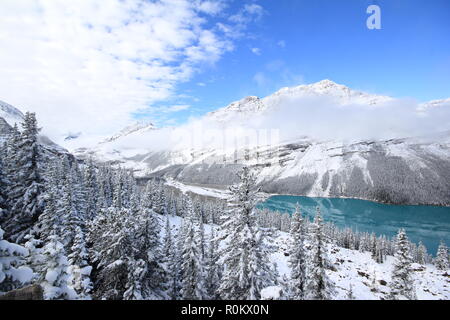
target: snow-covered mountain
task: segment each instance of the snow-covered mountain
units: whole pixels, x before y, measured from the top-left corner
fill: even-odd
[[[352,197],[382,201],[393,203],[450,205],[450,131],[443,132],[423,137],[411,137],[375,140],[353,138],[352,142],[303,136],[273,145],[262,145],[251,148],[232,150],[224,150],[212,147],[168,149],[163,150],[141,145],[133,148],[133,141],[146,141],[143,134],[157,134],[160,130],[144,125],[126,129],[121,133],[100,143],[94,148],[77,150],[75,154],[81,157],[92,156],[101,161],[109,161],[119,163],[123,166],[134,169],[138,176],[146,177],[151,175],[169,178],[187,184],[204,185],[222,188],[236,181],[235,173],[245,164],[258,170],[259,181],[264,191],[274,193],[332,197]],[[323,97],[342,106],[355,104],[375,108],[395,99],[390,97],[370,94],[350,89],[329,80],[325,80],[317,83],[289,88],[284,88],[266,98],[248,97],[205,115],[204,120],[221,124],[233,123],[237,118],[247,120],[270,111],[275,112],[285,99],[304,97]],[[421,104],[421,108],[447,107],[450,99]]]
[[[8,124],[12,126],[16,123],[19,125],[22,121],[24,116],[22,112],[13,106],[2,101],[0,101],[0,118],[3,118]]]
[[[155,130],[156,128],[153,123],[144,121],[138,121],[138,122],[126,127],[119,132],[106,139],[101,142],[100,143],[100,144],[104,144],[110,142],[112,142],[129,135],[138,133],[136,134],[147,132],[145,131]]]
[[[301,85],[294,87],[286,87],[281,89],[273,94],[261,99],[254,96],[250,96],[238,101],[232,103],[225,107],[209,113],[207,117],[212,120],[223,122],[238,117],[244,118],[259,113],[259,114],[270,111],[276,110],[285,99],[293,99],[322,96],[326,97],[335,103],[343,106],[351,104],[358,104],[376,107],[376,106],[393,100],[391,97],[371,94],[351,89],[343,85],[334,82],[330,80],[321,80],[323,81],[307,85]]]
[[[24,118],[24,114],[20,110],[13,106],[0,100],[0,142],[3,143],[4,139],[8,136],[12,129],[15,124],[17,124],[18,128],[21,129],[20,125]],[[46,136],[41,134],[38,137],[40,143],[43,147],[43,149],[47,156],[66,154],[70,154],[67,150],[55,143],[49,138]]]

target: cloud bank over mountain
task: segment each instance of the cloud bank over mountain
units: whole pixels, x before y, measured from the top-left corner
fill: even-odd
[[[450,130],[450,99],[421,104],[411,99],[396,99],[390,97],[370,94],[351,89],[328,80],[324,80],[318,83],[283,89],[265,98],[247,97],[199,118],[192,118],[187,124],[172,128],[163,128],[156,130],[137,131],[130,135],[124,136],[114,142],[114,148],[121,150],[138,150],[195,149],[232,149],[258,145],[273,144],[306,137],[318,140],[346,141],[377,140],[411,137],[428,136],[435,141],[435,134]]]

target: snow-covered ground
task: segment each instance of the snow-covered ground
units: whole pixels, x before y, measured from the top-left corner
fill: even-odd
[[[329,245],[329,259],[336,270],[327,270],[327,273],[335,285],[336,294],[333,298],[340,300],[347,299],[350,287],[352,288],[354,299],[359,300],[375,300],[386,299],[390,291],[389,286],[391,279],[391,272],[393,267],[394,257],[388,256],[385,262],[380,264],[375,262],[372,258],[369,252],[361,252]],[[415,271],[415,286],[418,300],[450,300],[450,270],[444,271],[437,270],[433,265],[426,265],[412,264]],[[289,279],[290,270],[288,263],[288,252],[289,234],[279,231],[273,242],[276,249],[270,258],[272,262],[276,263],[281,280],[284,274]],[[169,216],[169,220],[173,230],[179,230],[183,218],[178,217]],[[277,287],[271,287],[264,291],[265,297],[272,297],[278,293]],[[208,235],[211,229],[211,226],[205,224],[205,231]],[[166,220],[160,216],[161,225],[162,229]]]
[[[336,286],[336,294],[335,299],[347,299],[351,284],[354,297],[358,300],[374,300],[385,299],[389,293],[389,284],[394,261],[394,257],[388,256],[384,263],[376,263],[372,258],[370,252],[360,252],[356,250],[350,250],[335,246],[329,246],[329,260],[337,270],[327,270],[327,273]],[[419,300],[446,300],[450,299],[450,270],[444,271],[437,270],[433,265],[426,265],[412,264],[415,271],[415,284],[417,296]],[[275,244],[278,249],[271,257],[272,261],[277,263],[280,276],[284,275],[289,276],[290,270],[288,266],[288,261],[289,257],[284,255],[288,250],[289,234],[280,231],[278,237],[275,238]]]
[[[225,199],[229,197],[229,191],[225,189],[225,190],[220,189],[210,188],[200,186],[196,186],[184,184],[180,182],[176,181],[172,179],[168,179],[166,183],[166,185],[173,187],[180,190],[183,193],[191,192],[195,194],[222,199]]]

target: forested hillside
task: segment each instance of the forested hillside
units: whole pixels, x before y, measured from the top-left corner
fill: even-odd
[[[371,298],[398,299],[430,298],[423,293],[432,291],[434,298],[449,298],[449,291],[445,284],[449,266],[447,246],[442,243],[435,258],[430,256],[423,245],[410,243],[402,229],[394,240],[337,228],[324,222],[319,211],[313,221],[303,218],[300,207],[293,216],[255,209],[258,189],[256,176],[247,166],[239,171],[236,184],[230,189],[231,197],[225,200],[200,200],[183,193],[175,193],[160,180],[150,180],[144,185],[139,184],[131,171],[109,164],[96,163],[91,160],[80,161],[66,153],[46,156],[38,138],[39,130],[34,113],[26,113],[20,130],[17,126],[7,136],[0,155],[0,293],[6,292],[32,284],[38,284],[44,289],[44,299],[230,299],[234,300],[265,299],[342,299],[367,298],[360,289],[343,288],[337,277],[347,279],[342,264],[349,268],[360,268],[363,262],[392,272],[384,291],[376,291]],[[430,282],[418,282],[416,272],[422,272]],[[368,252],[368,260],[351,261],[349,257],[361,257]],[[347,261],[336,259],[341,252],[346,252]]]

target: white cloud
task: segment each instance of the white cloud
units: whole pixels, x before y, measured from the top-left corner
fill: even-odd
[[[233,49],[233,44],[220,32],[206,27],[209,15],[217,15],[225,7],[222,1],[165,0],[154,2],[139,0],[110,0],[106,1],[90,0],[69,1],[63,0],[1,0],[0,5],[2,16],[0,23],[0,99],[27,110],[36,111],[38,118],[46,133],[59,142],[63,135],[70,132],[83,132],[83,137],[90,137],[107,135],[120,129],[130,122],[132,113],[140,112],[155,102],[166,100],[174,95],[176,84],[188,80],[202,65],[216,63],[224,53]]]
[[[285,48],[286,46],[286,42],[283,40],[281,40],[277,42],[277,45],[282,48]]]
[[[149,150],[188,149],[193,148],[203,149],[244,146],[248,143],[247,138],[256,137],[260,133],[278,132],[280,141],[291,141],[300,137],[307,136],[315,140],[352,141],[358,141],[366,139],[387,139],[420,136],[431,141],[436,141],[439,132],[448,131],[450,115],[450,108],[443,107],[433,108],[427,108],[418,112],[419,105],[416,101],[407,99],[397,99],[379,104],[375,107],[367,104],[354,104],[344,105],[337,103],[334,98],[326,96],[306,96],[298,97],[288,95],[278,97],[276,108],[244,118],[237,113],[225,122],[213,122],[209,117],[191,118],[189,122],[173,128],[164,128],[160,130],[150,131],[138,136],[129,136],[109,146],[110,150],[117,149],[121,150],[126,149]],[[270,141],[262,140],[263,145]]]
[[[255,21],[259,20],[263,17],[264,13],[264,9],[260,5],[254,4],[246,4],[237,14],[233,15],[229,18],[229,20],[235,23],[241,23],[239,24],[247,23],[251,21]]]
[[[251,48],[252,53],[254,53],[256,55],[261,55],[261,49],[259,48]]]
[[[253,79],[259,87],[265,87],[269,82],[269,78],[268,80],[266,76],[263,72],[259,72],[254,75]]]
[[[196,0],[195,4],[196,4],[198,10],[199,10],[205,13],[213,15],[220,13],[225,7],[226,6],[224,2],[222,1],[200,1]]]
[[[175,106],[164,107],[159,110],[166,113],[169,113],[181,111],[189,109],[192,106],[188,105],[173,105]]]

